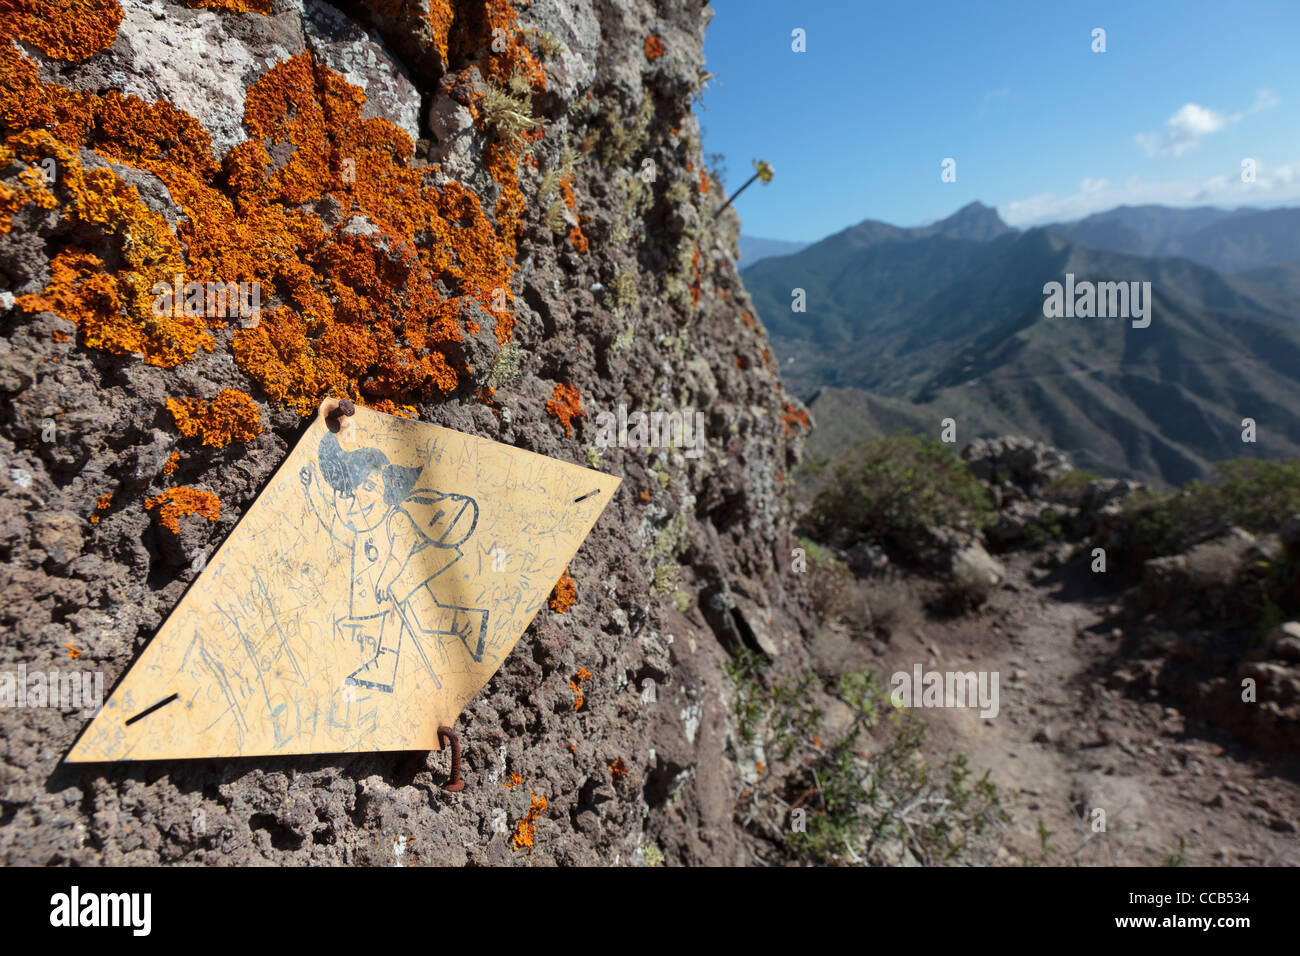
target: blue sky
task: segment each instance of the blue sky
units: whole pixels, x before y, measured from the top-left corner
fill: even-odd
[[[867,218],[909,226],[935,221],[976,199],[993,206],[1013,225],[1074,219],[1121,204],[1269,206],[1300,204],[1300,0],[1234,0],[1218,3],[1163,0],[1026,0],[943,0],[903,4],[849,0],[711,0],[716,13],[706,35],[707,68],[715,74],[698,109],[707,153],[724,153],[729,191],[749,177],[754,157],[771,162],[776,176],[766,188],[757,182],[736,202],[747,235],[810,242]],[[956,159],[956,182],[941,183],[941,162]],[[806,30],[806,53],[791,52],[793,29]],[[1105,29],[1106,53],[1092,53],[1092,30]],[[1241,182],[1245,158],[1255,159],[1255,183]]]

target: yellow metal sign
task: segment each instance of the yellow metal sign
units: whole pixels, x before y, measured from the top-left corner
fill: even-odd
[[[620,483],[618,478],[477,437],[359,408],[335,432],[320,413],[272,479],[207,565],[66,758],[74,762],[399,750],[439,750],[437,727],[451,724],[504,660],[544,602]]]

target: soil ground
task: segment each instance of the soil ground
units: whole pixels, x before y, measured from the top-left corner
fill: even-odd
[[[979,611],[949,618],[921,617],[895,630],[888,641],[847,641],[833,651],[841,665],[873,667],[887,686],[890,674],[922,664],[924,670],[990,671],[999,674],[1000,710],[994,719],[981,718],[978,709],[934,708],[919,711],[930,727],[925,749],[935,758],[963,752],[978,775],[988,768],[1011,818],[1001,859],[1005,864],[1164,865],[1300,865],[1300,759],[1261,759],[1230,736],[1159,697],[1136,698],[1107,685],[1110,674],[1122,664],[1117,655],[1121,638],[1106,621],[1117,592],[1100,590],[1085,561],[1051,569],[1034,566],[1035,554],[1002,555],[1008,580]],[[1105,832],[1092,832],[1093,808],[1105,809]]]

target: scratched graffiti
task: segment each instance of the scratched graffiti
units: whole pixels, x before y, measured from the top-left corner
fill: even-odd
[[[450,724],[502,663],[546,599],[620,483],[612,476],[446,429],[358,408],[343,438],[318,416],[155,635],[69,754],[70,762],[438,748],[436,727]]]

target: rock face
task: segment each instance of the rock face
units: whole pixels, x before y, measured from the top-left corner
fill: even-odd
[[[96,0],[93,19],[52,24],[39,4],[22,2],[3,26],[0,176],[0,480],[1,672],[99,674],[109,690],[276,469],[321,397],[334,395],[624,476],[621,490],[572,564],[577,600],[564,614],[545,610],[460,721],[467,790],[445,795],[446,754],[353,754],[109,767],[60,764],[86,719],[76,709],[0,708],[0,863],[394,863],[489,864],[740,863],[744,833],[732,820],[737,774],[725,648],[740,643],[793,667],[801,663],[806,600],[792,568],[781,486],[797,459],[807,413],[784,391],[736,270],[738,221],[704,166],[692,100],[701,84],[703,34],[712,11],[693,0],[349,3],[343,12],[317,0],[216,0],[199,9],[157,0]],[[597,416],[627,410],[701,412],[705,431],[698,448],[599,447]],[[183,281],[259,284],[260,312],[251,316],[156,305],[175,275]],[[531,847],[514,829],[545,798]]]
[[[1005,436],[992,439],[977,439],[963,448],[962,455],[977,478],[994,487],[1032,491],[1069,472],[1072,468],[1064,453],[1057,449],[1021,436]]]

